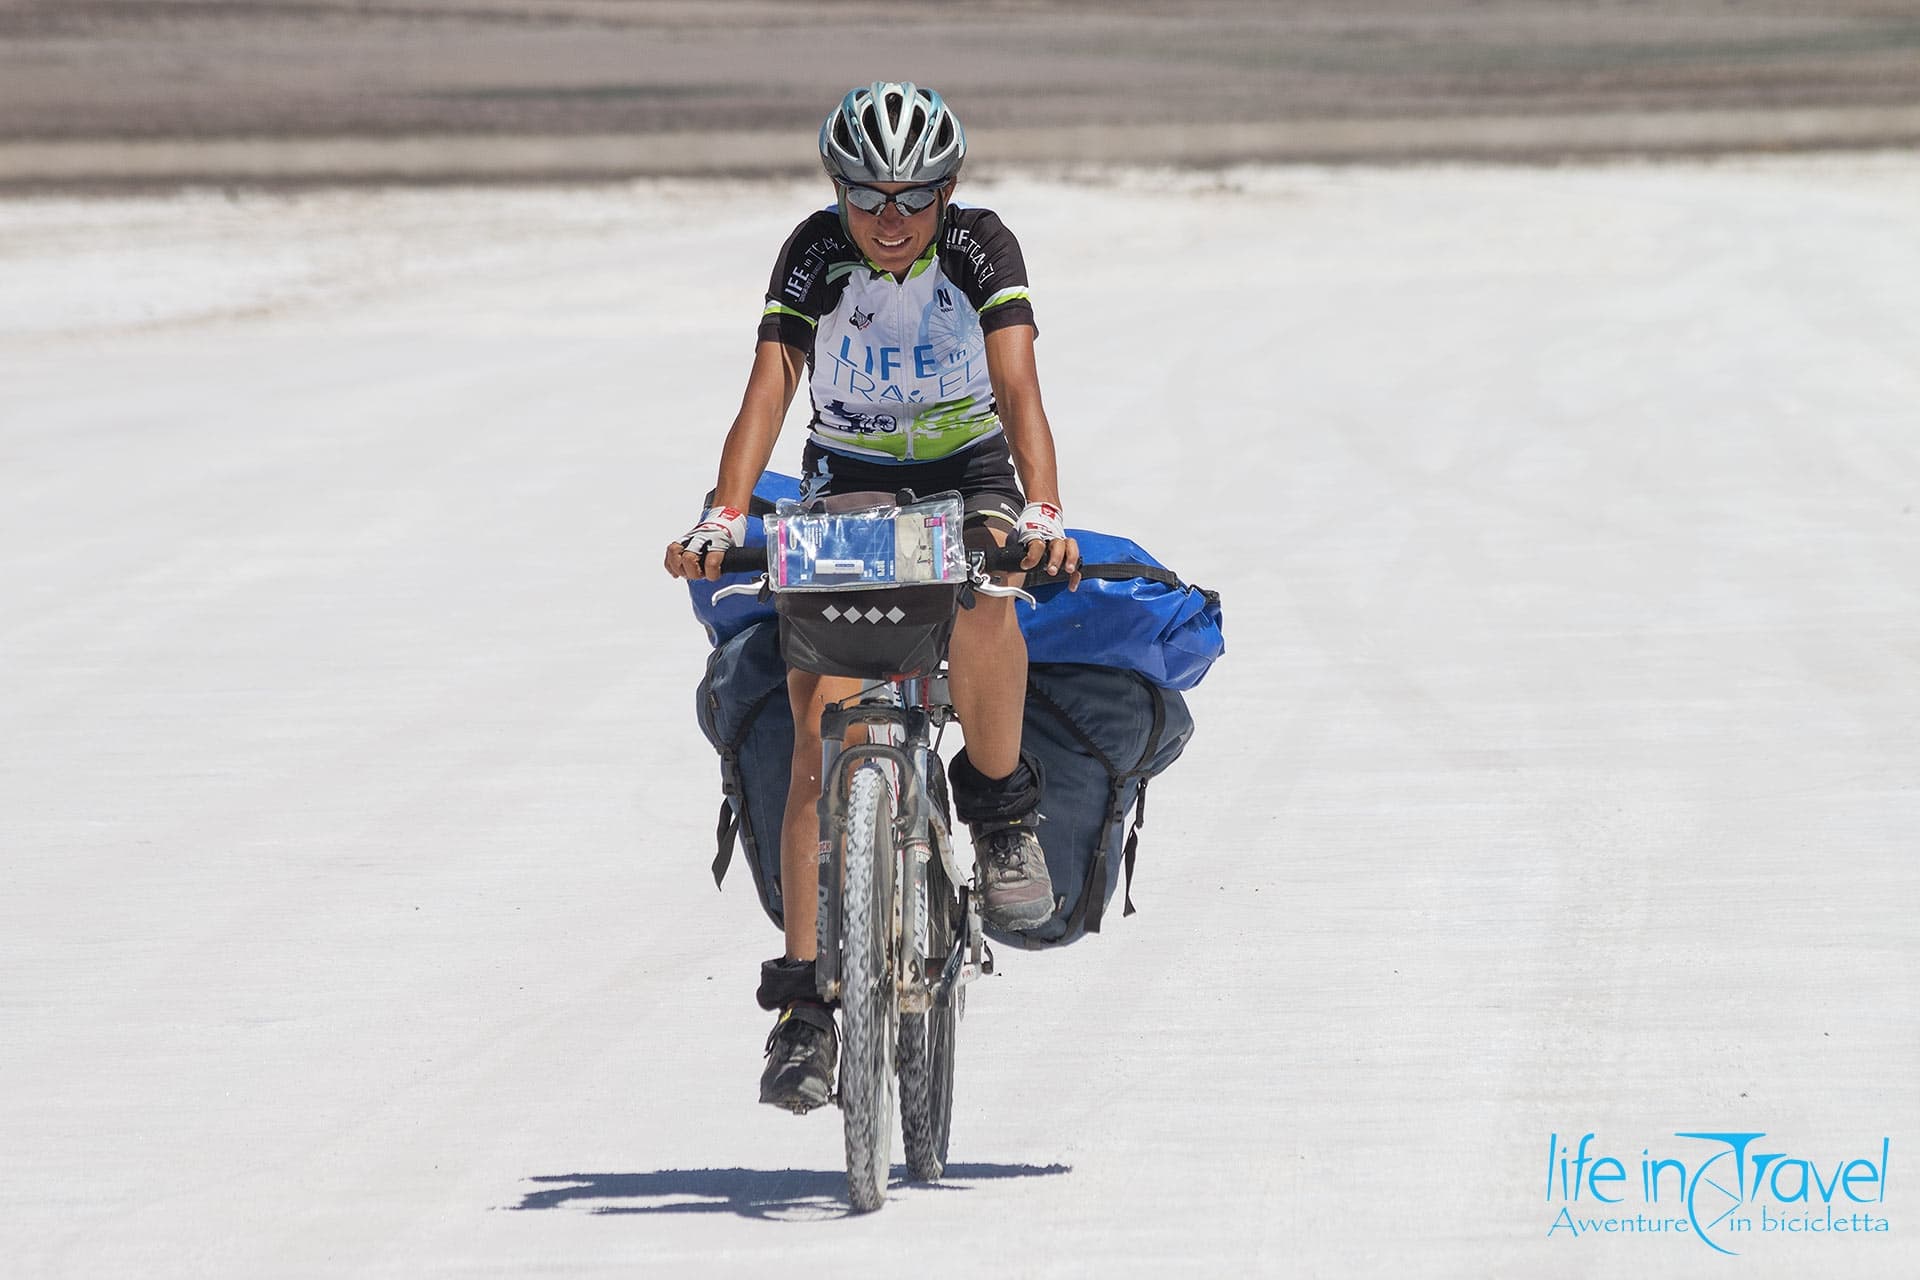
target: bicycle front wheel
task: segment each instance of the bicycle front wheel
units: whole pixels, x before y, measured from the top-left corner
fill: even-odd
[[[897,1016],[893,961],[895,861],[892,790],[882,769],[869,763],[854,772],[848,793],[842,878],[842,1042],[838,1092],[843,1113],[850,1203],[857,1212],[873,1211],[884,1203],[891,1162],[894,1045]]]

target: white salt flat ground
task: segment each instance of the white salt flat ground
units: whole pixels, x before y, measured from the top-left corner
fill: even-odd
[[[1042,368],[1075,522],[1127,532],[1226,597],[1230,653],[1192,700],[1200,730],[1185,762],[1154,787],[1131,918],[1066,954],[1010,956],[970,1002],[949,1183],[899,1187],[881,1215],[844,1217],[836,1113],[798,1121],[752,1104],[765,1019],[750,1001],[757,963],[778,945],[742,875],[717,894],[707,875],[717,771],[690,714],[704,643],[656,551],[692,514],[735,404],[772,251],[821,189],[752,184],[0,202],[0,1256],[11,1277],[804,1275],[891,1267],[928,1275],[1909,1276],[1920,1270],[1920,871],[1920,156],[1866,156],[1644,168],[1272,172],[1011,182],[974,192],[1021,232],[1040,296]],[[1751,1235],[1725,1258],[1689,1236],[1548,1234],[1547,1143],[1593,1131],[1596,1152],[1689,1155],[1681,1131],[1753,1131],[1822,1165],[1891,1148],[1881,1235]]]

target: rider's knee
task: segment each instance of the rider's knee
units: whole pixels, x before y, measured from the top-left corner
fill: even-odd
[[[975,609],[959,613],[949,650],[949,663],[965,669],[977,661],[1005,660],[1015,645],[1024,653],[1025,643],[1011,599],[991,600],[977,597]]]

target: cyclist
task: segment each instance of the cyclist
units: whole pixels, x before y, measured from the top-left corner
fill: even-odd
[[[1054,444],[1042,404],[1034,356],[1035,322],[1019,243],[992,211],[951,202],[967,146],[959,121],[938,93],[906,83],[877,83],[849,91],[820,128],[819,150],[838,202],[804,220],[787,240],[772,274],[744,399],[723,446],[712,506],[692,530],[666,547],[665,568],[676,577],[718,579],[721,552],[742,542],[751,492],[769,461],[787,409],[804,377],[809,381],[813,412],[802,468],[811,493],[960,491],[965,500],[969,543],[1003,545],[1014,536],[1027,546],[1022,566],[1076,574],[1080,554],[1061,517]],[[955,813],[971,829],[984,915],[1007,929],[1033,928],[1053,914],[1053,893],[1035,827],[1040,782],[1020,752],[1027,655],[1011,599],[978,598],[957,620],[950,647],[951,692],[967,741],[949,770]],[[780,1016],[768,1040],[760,1101],[802,1112],[829,1100],[837,1057],[833,1018],[814,988],[821,713],[826,704],[856,695],[860,681],[793,671],[788,678],[796,738],[781,842],[786,953],[763,965],[757,1000]]]

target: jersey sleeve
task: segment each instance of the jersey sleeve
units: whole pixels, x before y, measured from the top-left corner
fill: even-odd
[[[782,249],[771,276],[758,331],[759,341],[774,340],[809,351],[820,319],[830,308],[828,266],[845,253],[846,244],[835,215],[823,211],[810,216],[793,232]]]
[[[1014,234],[991,209],[953,209],[943,248],[944,268],[950,279],[959,284],[980,316],[982,330],[989,332],[1021,323],[1037,328],[1022,251]]]

